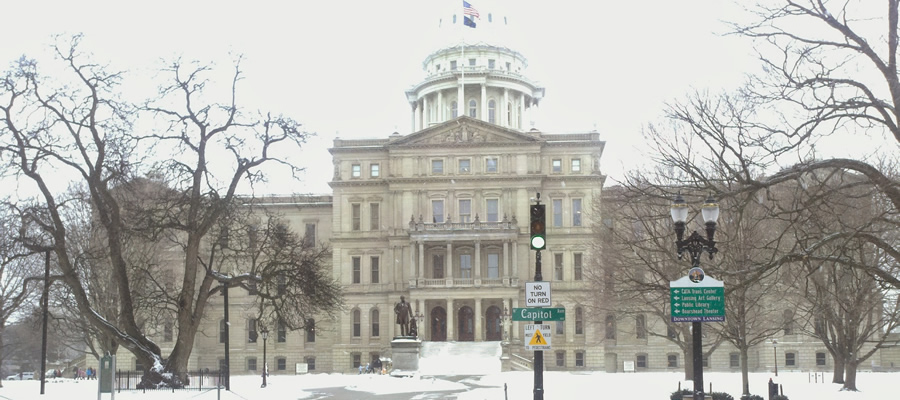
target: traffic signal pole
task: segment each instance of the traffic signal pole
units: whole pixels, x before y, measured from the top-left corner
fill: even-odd
[[[531,249],[536,251],[535,256],[535,273],[534,280],[538,282],[542,281],[541,250],[546,247],[545,205],[540,204],[540,193],[536,193],[536,204],[531,206],[530,232],[531,236],[530,243]],[[544,400],[543,375],[543,350],[534,350],[534,400]],[[543,321],[534,321],[535,324],[540,325]]]

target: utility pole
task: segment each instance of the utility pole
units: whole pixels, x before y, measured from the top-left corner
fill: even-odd
[[[540,193],[538,192],[536,196],[536,204],[531,206],[530,211],[530,230],[531,236],[530,243],[531,249],[536,250],[535,271],[534,281],[538,282],[542,281],[541,262],[541,250],[546,249],[545,205],[540,204]],[[544,400],[543,375],[543,350],[534,350],[534,400]],[[544,321],[534,321],[535,325],[540,325]]]

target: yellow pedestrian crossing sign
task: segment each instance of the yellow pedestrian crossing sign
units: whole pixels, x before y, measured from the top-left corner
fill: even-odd
[[[551,337],[552,333],[550,324],[525,324],[524,329],[525,333],[524,337],[525,341],[525,350],[551,350]]]

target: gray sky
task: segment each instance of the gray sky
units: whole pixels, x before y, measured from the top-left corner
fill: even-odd
[[[307,176],[295,192],[331,192],[326,183],[331,176],[330,157],[326,150],[336,135],[345,138],[386,137],[395,130],[406,135],[410,129],[410,110],[403,91],[424,78],[420,63],[447,41],[434,33],[439,18],[450,10],[461,10],[461,0],[329,1],[170,1],[136,2],[91,0],[9,2],[0,7],[5,17],[0,27],[0,37],[7,38],[0,48],[0,58],[5,64],[22,54],[41,55],[53,33],[85,33],[85,47],[114,67],[149,74],[160,62],[180,54],[189,59],[214,60],[226,67],[229,53],[244,54],[246,76],[239,99],[248,105],[289,114],[319,135],[305,149],[301,163],[308,168]],[[608,143],[601,168],[614,179],[642,161],[633,148],[640,145],[642,126],[660,118],[663,104],[694,89],[717,91],[738,85],[746,72],[756,67],[749,40],[718,35],[728,30],[721,21],[736,18],[737,6],[722,0],[611,2],[517,0],[513,1],[471,0],[471,4],[485,16],[486,10],[508,7],[517,50],[529,59],[528,77],[546,86],[547,94],[540,107],[539,130],[552,133],[597,130]],[[285,193],[283,184],[268,192]]]

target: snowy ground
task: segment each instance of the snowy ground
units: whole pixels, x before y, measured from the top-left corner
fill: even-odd
[[[261,378],[257,376],[236,376],[232,378],[232,391],[188,391],[143,393],[139,392],[121,392],[114,395],[117,400],[219,400],[263,399],[267,400],[322,399],[408,399],[413,400],[436,399],[481,400],[529,399],[533,397],[533,372],[507,372],[480,376],[418,376],[402,378],[378,375],[324,374],[293,376],[270,376],[267,388],[260,388]],[[599,398],[668,399],[671,392],[676,390],[683,375],[678,373],[654,373],[610,374],[599,372],[578,373],[544,372],[545,400],[595,399]],[[805,373],[781,373],[774,381],[784,384],[784,393],[792,400],[896,400],[900,373],[860,373],[858,379],[859,393],[839,392],[840,385],[808,382],[810,375]],[[45,396],[39,396],[40,383],[36,381],[4,381],[0,393],[0,399],[88,400],[97,398],[97,381],[74,381],[67,379],[60,382],[48,382],[45,386]],[[705,373],[706,386],[711,382],[715,391],[724,391],[738,399],[740,392],[740,373]],[[767,373],[752,373],[750,391],[766,398],[766,383],[772,375]],[[682,387],[691,388],[691,382],[682,382]],[[104,394],[102,399],[110,399],[109,394]]]

